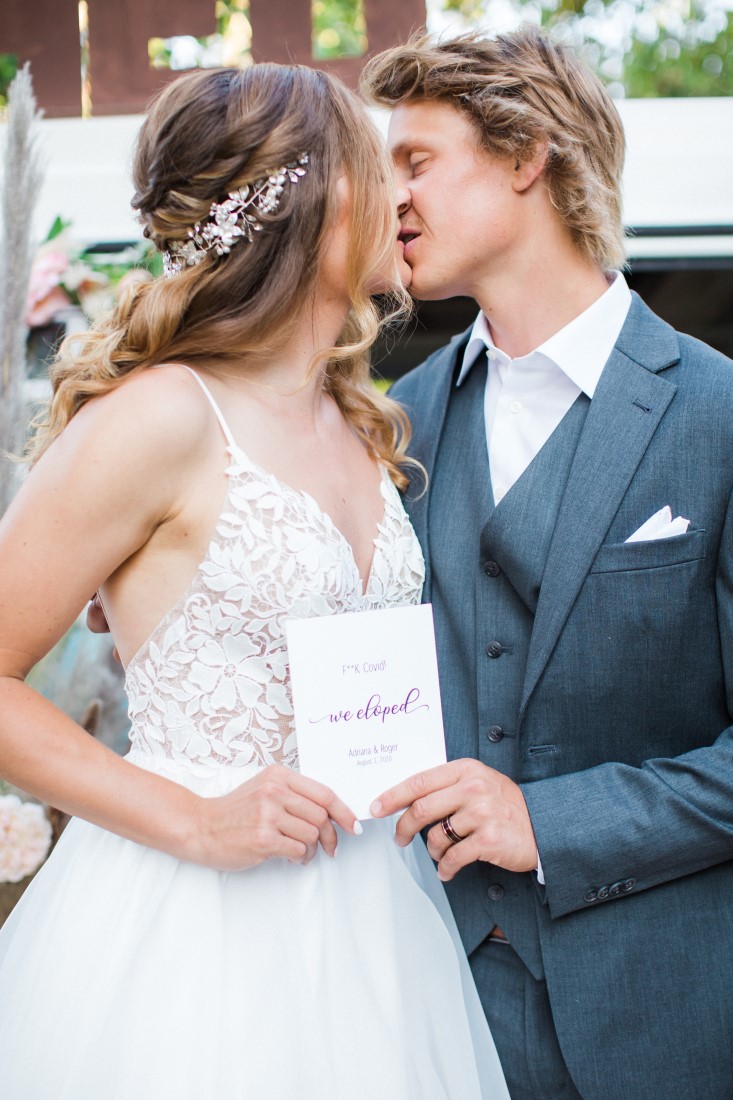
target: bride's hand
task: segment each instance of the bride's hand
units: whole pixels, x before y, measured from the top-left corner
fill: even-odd
[[[255,866],[268,859],[283,858],[293,862],[308,863],[315,856],[319,842],[329,856],[336,854],[337,838],[334,821],[350,834],[359,834],[362,830],[352,811],[327,787],[284,766],[271,765],[227,795],[211,798],[199,798],[196,802],[198,862],[224,870],[237,870]]]

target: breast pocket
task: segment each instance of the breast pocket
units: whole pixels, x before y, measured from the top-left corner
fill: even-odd
[[[706,550],[706,530],[697,529],[673,537],[641,542],[605,544],[601,547],[590,570],[591,574],[657,569],[678,565],[704,558]]]

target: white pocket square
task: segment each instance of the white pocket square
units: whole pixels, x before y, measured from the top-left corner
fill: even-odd
[[[671,508],[667,504],[647,520],[630,536],[625,541],[629,543],[644,541],[650,541],[677,536],[686,533],[691,520],[680,517],[672,518]]]

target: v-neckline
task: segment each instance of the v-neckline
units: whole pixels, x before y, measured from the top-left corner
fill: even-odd
[[[365,599],[369,592],[374,571],[379,539],[383,533],[387,518],[388,498],[385,490],[387,474],[383,465],[377,464],[380,477],[379,488],[384,505],[381,518],[377,524],[377,529],[372,541],[373,551],[366,579],[363,578],[358,566],[353,546],[329,514],[320,505],[313,495],[305,490],[293,486],[257,463],[233,440],[228,443],[228,451],[240,460],[245,468],[274,483],[284,492],[308,504],[326,524],[348,554],[355,576],[359,579],[361,600]]]

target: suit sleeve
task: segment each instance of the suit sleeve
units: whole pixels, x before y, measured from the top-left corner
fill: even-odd
[[[724,729],[713,743],[673,758],[648,759],[639,767],[610,762],[585,770],[522,785],[537,841],[545,878],[544,899],[553,918],[602,904],[733,859],[733,724]],[[719,550],[716,579],[719,640],[728,712],[733,716],[733,497],[729,499]]]

